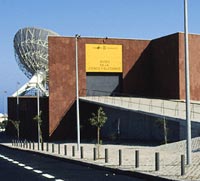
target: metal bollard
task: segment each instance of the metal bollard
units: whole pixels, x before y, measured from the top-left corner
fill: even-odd
[[[67,145],[64,145],[64,155],[67,155]]]
[[[105,163],[108,163],[108,149],[106,147],[105,152]]]
[[[93,157],[95,161],[96,159],[96,148],[93,148]]]
[[[34,151],[35,148],[35,145],[33,141],[33,147],[32,145]]]
[[[46,143],[46,150],[48,153],[49,149],[49,145],[47,141]]]
[[[83,155],[83,146],[80,147],[81,151],[80,149],[81,153],[81,158],[82,160],[84,156]]]
[[[72,146],[72,155],[74,158],[75,154],[75,146]]]
[[[138,168],[139,166],[139,150],[136,150],[135,153],[135,167]]]
[[[119,153],[119,166],[122,165],[122,150],[120,148]]]
[[[60,144],[58,144],[58,154],[60,154]]]
[[[31,141],[29,141],[29,149],[31,149]]]
[[[40,144],[41,143],[37,142],[38,150],[40,149]]]
[[[54,153],[54,144],[52,144],[52,153]]]
[[[155,155],[155,171],[158,171],[160,168],[160,162],[158,161],[160,161],[159,157],[160,157],[158,152],[156,152]]]
[[[41,150],[44,151],[44,142],[42,140],[41,145]]]
[[[181,155],[181,176],[185,175],[185,155]]]

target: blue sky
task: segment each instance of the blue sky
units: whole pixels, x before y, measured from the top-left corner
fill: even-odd
[[[52,30],[63,36],[73,36],[78,33],[82,36],[102,37],[106,37],[138,39],[153,39],[177,32],[183,32],[184,22],[184,9],[184,0],[0,0],[0,60],[1,64],[0,69],[0,112],[7,112],[6,103],[6,98],[16,91],[18,81],[22,85],[28,80],[16,63],[14,55],[13,42],[14,35],[20,28],[29,27],[38,27]],[[200,5],[200,0],[188,0],[189,33],[200,34],[200,22],[199,24],[200,13],[199,9]]]

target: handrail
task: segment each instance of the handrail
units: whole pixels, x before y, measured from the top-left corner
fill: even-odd
[[[85,89],[84,91],[89,92],[94,94],[91,94],[96,96],[88,96],[86,97],[91,98],[95,101],[101,102],[108,103],[108,102],[113,105],[118,105],[122,106],[122,105],[130,109],[130,108],[134,108],[138,110],[142,111],[145,109],[146,111],[155,113],[155,112],[164,116],[167,116],[170,112],[171,114],[169,115],[172,115],[176,117],[184,117],[186,112],[185,103],[181,101],[170,100],[166,100],[147,98],[143,98],[132,96],[125,94],[120,94],[122,95],[126,95],[126,97],[120,97],[118,92],[118,96],[108,95],[110,96],[106,95],[102,96],[103,95],[99,95],[96,93],[108,93],[106,94],[110,93],[105,91],[89,90]],[[198,118],[200,121],[200,103],[191,103],[191,118],[196,119]],[[135,98],[135,100],[134,100],[131,98]],[[160,111],[157,110],[160,109]]]

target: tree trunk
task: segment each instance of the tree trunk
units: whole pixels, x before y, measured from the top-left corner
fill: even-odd
[[[19,128],[17,131],[17,136],[19,141]]]
[[[97,127],[97,144],[100,144],[100,129],[101,128]]]
[[[42,132],[41,127],[39,127],[40,131],[40,136],[39,140],[40,138],[40,143],[44,142],[43,141]]]
[[[167,135],[168,137],[167,132],[167,127],[165,117],[164,120],[164,136],[165,144],[167,144]]]
[[[97,148],[98,154],[98,158],[100,158],[100,152],[99,148],[100,144],[100,129],[101,128],[97,127]]]

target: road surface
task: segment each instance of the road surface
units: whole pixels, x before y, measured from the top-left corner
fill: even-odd
[[[135,178],[124,175],[120,175],[108,171],[100,170],[88,167],[70,163],[66,161],[49,157],[43,156],[38,154],[11,149],[0,146],[0,181],[8,181],[13,180],[18,181],[27,180],[31,181],[44,180],[55,180],[60,181],[64,180],[69,181],[109,181],[113,180],[120,181],[129,181],[127,180],[136,181],[145,181],[142,179]]]

